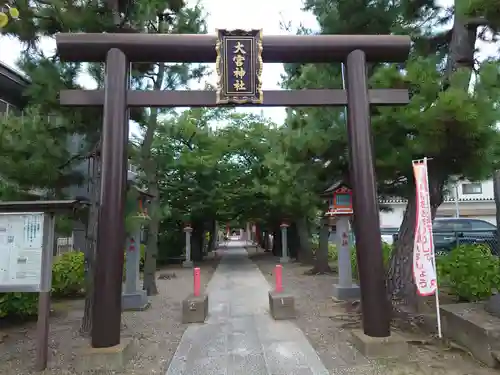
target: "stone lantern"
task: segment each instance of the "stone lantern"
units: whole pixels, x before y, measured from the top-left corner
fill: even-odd
[[[350,219],[353,215],[352,190],[349,185],[342,181],[338,181],[325,190],[321,196],[325,199],[327,206],[325,212],[325,216],[330,226],[336,225],[336,244],[338,252],[338,274],[339,272],[338,284],[334,284],[333,296],[339,300],[345,300],[356,299],[360,297],[360,290],[358,285],[353,283],[351,263],[350,236]]]
[[[193,267],[193,263],[191,257],[191,238],[193,230],[193,229],[190,223],[188,222],[189,223],[185,223],[184,230],[185,234],[185,238],[186,250],[185,259],[182,265],[182,266],[187,268],[191,268]]]
[[[153,196],[145,191],[138,188],[129,180],[126,205],[126,228],[127,234],[125,254],[125,282],[122,297],[122,310],[143,310],[149,306],[149,301],[146,292],[139,286],[141,254],[141,235],[144,225],[149,219],[147,212],[147,205]]]

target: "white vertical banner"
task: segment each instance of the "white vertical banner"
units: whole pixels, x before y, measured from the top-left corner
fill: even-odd
[[[414,242],[413,261],[413,274],[418,294],[421,296],[429,296],[435,294],[436,298],[436,310],[438,322],[438,333],[441,338],[441,331],[437,277],[432,226],[432,218],[430,200],[427,163],[428,159],[424,158],[423,160],[416,160],[412,162],[416,188],[416,216]]]

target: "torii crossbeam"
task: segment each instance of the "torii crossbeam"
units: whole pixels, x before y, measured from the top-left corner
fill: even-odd
[[[65,90],[61,92],[61,104],[65,106],[103,106],[101,201],[97,246],[94,307],[93,316],[92,343],[93,347],[110,347],[120,343],[121,292],[124,239],[124,211],[128,131],[128,107],[212,107],[217,105],[215,91],[133,91],[128,88],[128,69],[131,62],[169,62],[204,63],[217,61],[216,35],[131,34],[127,33],[73,34],[57,34],[56,41],[59,55],[62,61],[106,62],[105,90]],[[369,109],[370,105],[403,105],[409,102],[408,90],[367,90],[366,62],[402,62],[408,57],[411,42],[409,37],[390,35],[303,35],[299,36],[263,36],[262,41],[262,61],[270,63],[322,63],[345,62],[347,69],[347,90],[328,90],[268,91],[263,93],[263,106],[348,106],[348,133],[354,208],[359,273],[362,298],[363,326],[366,335],[376,337],[390,336],[390,315],[386,298],[379,223],[379,217],[372,146]]]

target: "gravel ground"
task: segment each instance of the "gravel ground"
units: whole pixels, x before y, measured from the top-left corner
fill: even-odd
[[[133,336],[137,342],[137,355],[130,362],[125,370],[120,372],[88,371],[83,373],[141,375],[164,374],[168,365],[187,326],[181,323],[181,302],[192,290],[192,270],[179,267],[164,268],[156,274],[176,274],[169,279],[157,279],[159,294],[151,298],[151,308],[142,312],[124,312],[122,316],[123,336]],[[89,346],[89,340],[80,336],[78,331],[83,311],[83,300],[54,303],[56,314],[51,319],[51,328],[49,338],[49,360],[48,369],[39,374],[48,375],[63,375],[84,374],[75,370],[78,364],[80,352]],[[35,323],[28,323],[21,326],[1,327],[0,340],[0,375],[26,375],[34,373],[33,366],[35,355]],[[219,261],[212,259],[201,263],[202,285],[207,285]]]
[[[349,344],[350,334],[348,330],[361,327],[359,309],[351,304],[337,303],[331,298],[332,292],[332,286],[335,282],[335,275],[305,275],[304,272],[312,268],[296,263],[290,263],[283,266],[283,281],[285,289],[291,292],[296,297],[297,324],[305,334],[319,355],[327,369],[333,374],[349,374],[354,373],[358,375],[370,374],[417,375],[487,375],[498,374],[498,371],[484,367],[461,350],[441,347],[432,344],[429,338],[407,332],[401,332],[412,340],[411,353],[408,360],[388,361],[372,361],[367,359]],[[274,284],[272,272],[279,260],[269,253],[255,252],[253,249],[250,253],[252,259],[258,266],[270,284]]]

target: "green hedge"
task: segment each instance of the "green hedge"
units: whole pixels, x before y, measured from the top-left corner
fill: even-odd
[[[500,290],[500,258],[493,255],[488,247],[481,245],[461,245],[445,255],[437,258],[438,276],[438,281],[441,286],[448,286],[452,294],[464,301],[476,301],[488,298],[494,290]],[[52,295],[57,298],[78,297],[84,295],[84,256],[82,252],[68,252],[54,259],[52,278]],[[25,318],[37,314],[38,293],[0,293],[0,318],[10,317]],[[383,243],[383,252],[384,266],[388,266],[392,250],[391,246]],[[358,273],[356,253],[354,246],[351,250],[351,259],[353,276],[357,278]],[[330,261],[336,261],[339,256],[335,245],[330,243],[328,247]],[[145,246],[141,244],[141,271],[144,265]],[[317,243],[312,245],[317,249]]]
[[[449,287],[452,294],[462,301],[469,301],[473,302],[486,299],[492,295],[492,292],[500,290],[500,258],[491,254],[490,247],[482,245],[460,245],[449,253],[438,257],[436,261],[438,272],[438,284]]]
[[[84,253],[77,251],[65,253],[55,258],[53,263],[52,274],[52,287],[51,292],[53,297],[58,298],[63,298],[82,297],[85,292],[84,288],[85,284],[84,259]],[[37,314],[38,306],[38,293],[0,293],[0,318],[26,318]],[[141,244],[140,249],[141,253],[140,268],[143,270],[145,253],[145,245]]]
[[[392,246],[384,242],[382,242],[382,251],[383,261],[385,269],[387,269],[389,265],[390,259],[392,252]],[[357,263],[356,248],[353,246],[351,249],[351,261],[352,273],[353,277],[359,280],[358,269]]]
[[[336,261],[338,257],[338,254],[337,249],[335,244],[329,242],[328,245],[328,257],[330,262]],[[316,254],[317,251],[319,246],[319,243],[317,238],[313,238],[311,241],[311,245],[313,254]]]
[[[382,250],[383,254],[384,266],[387,268],[389,264],[390,258],[392,251],[392,246],[382,242]],[[351,261],[352,271],[353,277],[358,278],[358,271],[357,264],[356,249],[354,245],[351,249]],[[336,262],[338,259],[338,252],[337,248],[335,244],[329,243],[328,246],[328,256],[330,262]],[[313,248],[317,250],[317,244],[313,243]]]
[[[84,291],[84,256],[82,252],[75,251],[62,254],[54,259],[52,277],[52,287],[51,291],[54,296],[59,298],[81,296]],[[38,293],[0,293],[0,318],[10,317],[23,318],[29,317],[37,314],[38,304]]]
[[[490,248],[484,245],[461,245],[444,255],[437,257],[436,261],[438,274],[438,282],[441,287],[446,287],[448,293],[458,298],[459,301],[465,301],[474,302],[484,300],[488,298],[496,291],[500,291],[500,258],[492,254]],[[383,242],[382,247],[384,264],[386,268],[389,266],[392,250],[392,246]],[[351,248],[351,261],[353,277],[358,278],[358,274],[357,261],[355,247]],[[329,261],[338,261],[338,253],[335,245],[330,243],[329,246]],[[317,242],[313,242],[313,248],[317,250]]]

